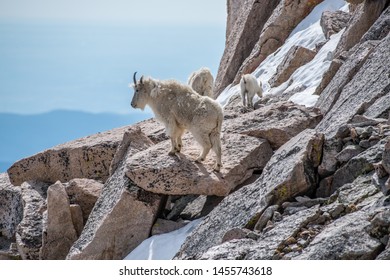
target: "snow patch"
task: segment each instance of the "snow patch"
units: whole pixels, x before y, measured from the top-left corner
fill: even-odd
[[[305,65],[296,70],[290,78],[289,82],[292,82],[290,86],[285,91],[293,90],[300,87],[306,89],[302,91],[293,95],[289,100],[301,105],[304,105],[309,107],[314,106],[319,96],[313,94],[318,86],[321,82],[324,73],[328,70],[330,65],[333,58],[333,53],[345,29],[342,29],[339,33],[332,35],[330,39],[321,49],[314,59]]]
[[[169,233],[158,235],[153,236],[145,240],[129,254],[123,260],[168,260],[172,259],[179,250],[186,238],[195,228],[201,221],[201,219],[198,219],[191,222],[185,226],[175,231]]]
[[[324,11],[348,10],[348,4],[342,0],[326,0],[320,4],[295,28],[286,41],[284,45],[266,58],[253,73],[260,82],[261,80],[263,87],[263,95],[278,94],[303,86],[300,91],[290,98],[291,101],[308,106],[313,106],[318,96],[311,96],[321,81],[323,75],[330,65],[332,54],[338,43],[344,30],[332,36],[330,40],[321,49],[314,59],[307,64],[296,70],[288,81],[278,87],[272,88],[268,82],[276,72],[277,68],[286,56],[287,52],[294,46],[301,46],[310,49],[314,49],[317,44],[322,43],[326,41],[320,23],[321,16]],[[226,105],[232,96],[239,95],[240,91],[239,85],[229,85],[220,95],[217,99],[223,107]],[[254,102],[259,99],[256,95]]]

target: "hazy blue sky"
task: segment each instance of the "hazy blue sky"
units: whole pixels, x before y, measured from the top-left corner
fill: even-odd
[[[145,112],[131,108],[130,103],[134,90],[128,87],[134,72],[160,79],[172,78],[185,82],[191,72],[205,66],[210,68],[215,76],[223,51],[225,42],[226,0],[165,0],[109,0],[0,0],[0,132],[0,172],[5,171],[14,161],[61,143],[84,136],[132,123],[152,116],[150,109]]]
[[[63,20],[97,22],[129,23],[146,24],[164,23],[185,24],[199,24],[203,23],[207,25],[224,24],[226,20],[226,0],[169,0],[165,1],[157,0],[144,0],[140,1],[128,0],[0,0],[0,18],[22,20],[30,19]]]
[[[98,113],[103,112],[122,113],[131,112],[128,105],[132,92],[127,86],[134,71],[160,79],[174,78],[184,82],[192,71],[204,66],[209,67],[215,76],[224,47],[226,16],[226,0],[206,0],[190,1],[170,0],[166,1],[150,0],[136,1],[122,0],[0,0],[0,84],[0,112],[7,112],[27,114],[47,112],[60,109],[73,110]]]

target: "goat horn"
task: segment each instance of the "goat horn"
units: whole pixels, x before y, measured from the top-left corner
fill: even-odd
[[[143,76],[141,76],[140,81],[141,84],[143,84]]]
[[[135,72],[133,76],[133,81],[135,86],[137,84],[136,77],[137,72]]]

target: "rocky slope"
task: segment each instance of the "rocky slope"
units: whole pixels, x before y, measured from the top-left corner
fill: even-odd
[[[170,231],[185,225],[185,221],[205,217],[188,237],[177,254],[175,259],[390,259],[390,125],[389,120],[390,98],[390,0],[352,2],[349,12],[325,12],[321,19],[324,41],[334,33],[341,36],[329,67],[316,91],[319,95],[316,105],[310,108],[288,101],[290,95],[282,94],[264,97],[251,109],[243,108],[238,96],[233,96],[225,107],[222,144],[223,166],[220,173],[212,172],[213,154],[202,164],[193,162],[199,150],[189,133],[185,135],[182,154],[167,156],[171,144],[161,125],[151,120],[66,143],[17,162],[5,173],[0,175],[0,259],[121,259],[152,234]],[[216,82],[217,93],[239,78],[241,73],[254,71],[261,61],[281,46],[295,26],[322,1],[268,1],[266,5],[256,1],[228,0],[228,19],[226,48]],[[275,86],[291,78],[294,72],[312,61],[321,50],[321,44],[315,49],[292,48],[269,83]]]

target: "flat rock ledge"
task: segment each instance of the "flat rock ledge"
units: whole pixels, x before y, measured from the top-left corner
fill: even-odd
[[[192,138],[185,138],[182,153],[169,157],[168,152],[170,149],[170,141],[162,142],[146,150],[140,152],[128,158],[126,174],[136,185],[148,191],[159,194],[178,195],[196,194],[207,195],[226,196],[240,184],[250,177],[255,170],[262,170],[272,155],[272,148],[266,140],[237,134],[225,134],[222,140],[222,159],[223,165],[220,172],[213,172],[213,166],[215,159],[215,155],[211,150],[206,160],[202,163],[196,163],[195,160],[200,152],[200,148]]]
[[[123,127],[82,138],[56,146],[27,158],[22,159],[14,163],[7,171],[11,182],[14,186],[19,186],[24,182],[32,180],[54,184],[56,181],[67,182],[75,178],[85,178],[104,181],[108,178],[110,164],[113,158],[117,148],[123,137],[124,133],[129,127]]]

